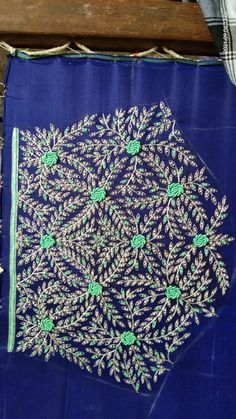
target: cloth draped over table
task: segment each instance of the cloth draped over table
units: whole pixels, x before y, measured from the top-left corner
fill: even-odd
[[[215,42],[216,46],[225,66],[227,72],[233,84],[236,85],[236,3],[231,0],[198,0],[200,5],[207,24]]]
[[[0,411],[6,419],[51,418],[56,419],[125,418],[138,419],[162,417],[170,419],[209,418],[224,419],[235,416],[235,327],[236,311],[234,301],[235,244],[230,239],[235,235],[234,200],[236,189],[235,163],[236,159],[235,122],[236,93],[221,64],[197,64],[155,59],[131,59],[106,56],[62,56],[29,60],[23,56],[9,58],[5,79],[6,89],[4,125],[1,262],[5,270],[2,276],[0,331]]]

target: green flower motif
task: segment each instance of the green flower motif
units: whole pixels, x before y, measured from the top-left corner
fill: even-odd
[[[136,140],[130,140],[126,147],[126,152],[131,155],[133,156],[139,153],[141,149],[141,147],[142,147],[140,142]]]
[[[131,241],[131,244],[132,248],[136,249],[138,248],[142,248],[144,247],[146,243],[146,239],[145,236],[144,236],[140,234],[136,235],[134,235]]]
[[[181,290],[176,286],[171,285],[166,288],[166,294],[167,298],[172,299],[178,299],[181,295]]]
[[[89,294],[93,295],[94,296],[98,296],[102,294],[102,285],[95,281],[89,283],[88,290]]]
[[[48,151],[50,152],[46,152],[42,157],[42,161],[46,167],[51,167],[58,163],[59,157],[57,153],[58,152],[52,151]]]
[[[204,247],[209,241],[208,237],[206,235],[202,234],[200,234],[196,235],[193,239],[193,242],[196,247]]]
[[[96,202],[100,202],[104,200],[106,196],[106,192],[105,189],[98,187],[94,188],[91,192],[90,197],[92,201]]]
[[[45,235],[41,237],[40,244],[43,249],[48,249],[54,246],[56,242],[54,238],[50,235]]]
[[[48,317],[43,319],[42,319],[40,323],[40,327],[42,331],[49,332],[53,330],[55,326],[54,325],[53,320]]]
[[[135,334],[131,331],[126,331],[122,333],[120,337],[121,341],[124,345],[129,346],[133,344],[134,344],[137,339]]]
[[[182,195],[184,191],[184,188],[182,184],[178,183],[172,183],[168,185],[167,190],[167,195],[169,198],[173,198],[178,197]]]

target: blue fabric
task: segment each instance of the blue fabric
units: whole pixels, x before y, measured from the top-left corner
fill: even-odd
[[[10,145],[13,126],[34,131],[34,126],[45,127],[52,122],[62,129],[80,119],[85,114],[108,113],[119,107],[126,109],[134,105],[150,105],[164,101],[172,110],[185,137],[204,161],[218,184],[218,188],[227,195],[232,214],[234,207],[234,199],[236,191],[235,173],[236,147],[234,139],[235,129],[234,119],[236,100],[235,88],[229,82],[222,66],[200,66],[169,62],[156,63],[139,61],[123,62],[57,57],[30,61],[10,58],[6,78],[6,99],[5,103],[3,173],[4,182],[3,199],[3,210],[2,265],[7,265],[9,252],[8,241],[9,225]],[[136,419],[163,417],[169,419],[187,419],[191,415],[193,419],[232,418],[236,415],[236,406],[233,397],[236,391],[235,342],[234,272],[235,248],[231,247],[224,252],[232,284],[219,316],[194,332],[194,339],[181,350],[181,355],[171,371],[161,383],[156,385],[153,392],[137,394],[113,383],[81,373],[76,366],[61,359],[53,359],[47,363],[43,360],[16,353],[6,354],[8,298],[9,285],[7,275],[3,275],[2,291],[1,340],[1,400],[2,418],[23,418],[88,419],[92,417],[100,419],[125,417]]]

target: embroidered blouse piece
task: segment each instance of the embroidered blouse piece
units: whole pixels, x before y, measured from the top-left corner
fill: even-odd
[[[214,302],[219,293],[225,293],[230,283],[221,251],[231,240],[223,226],[228,207],[226,197],[217,192],[203,164],[189,147],[169,109],[163,101],[156,105],[115,109],[113,113],[87,115],[61,131],[51,123],[49,127],[24,130],[19,127],[14,128],[12,139],[11,212],[9,326],[8,350],[26,351],[33,356],[44,356],[46,361],[57,354],[82,368],[100,375],[107,371],[118,382],[123,381],[138,391],[142,385],[150,389],[159,376],[170,369],[179,348],[189,336],[192,323],[199,324],[204,316],[215,316]]]
[[[236,191],[236,159],[235,124],[236,92],[222,65],[204,60],[196,64],[148,58],[138,59],[92,54],[88,55],[45,57],[32,59],[17,52],[18,56],[9,57],[5,80],[3,127],[1,214],[2,228],[0,251],[1,265],[0,358],[0,418],[15,419],[194,419],[230,419],[236,417],[236,406],[232,396],[236,391],[235,335],[236,315],[235,295],[236,251],[234,211]]]

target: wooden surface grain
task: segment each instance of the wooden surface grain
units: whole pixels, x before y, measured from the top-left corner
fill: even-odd
[[[161,47],[164,45],[183,53],[199,53],[210,54],[216,52],[211,36],[197,3],[185,3],[167,0],[65,0],[18,0],[0,0],[0,38],[16,46],[23,47],[42,47],[55,46],[70,40],[78,40],[93,49],[133,51],[146,49],[156,45]]]

